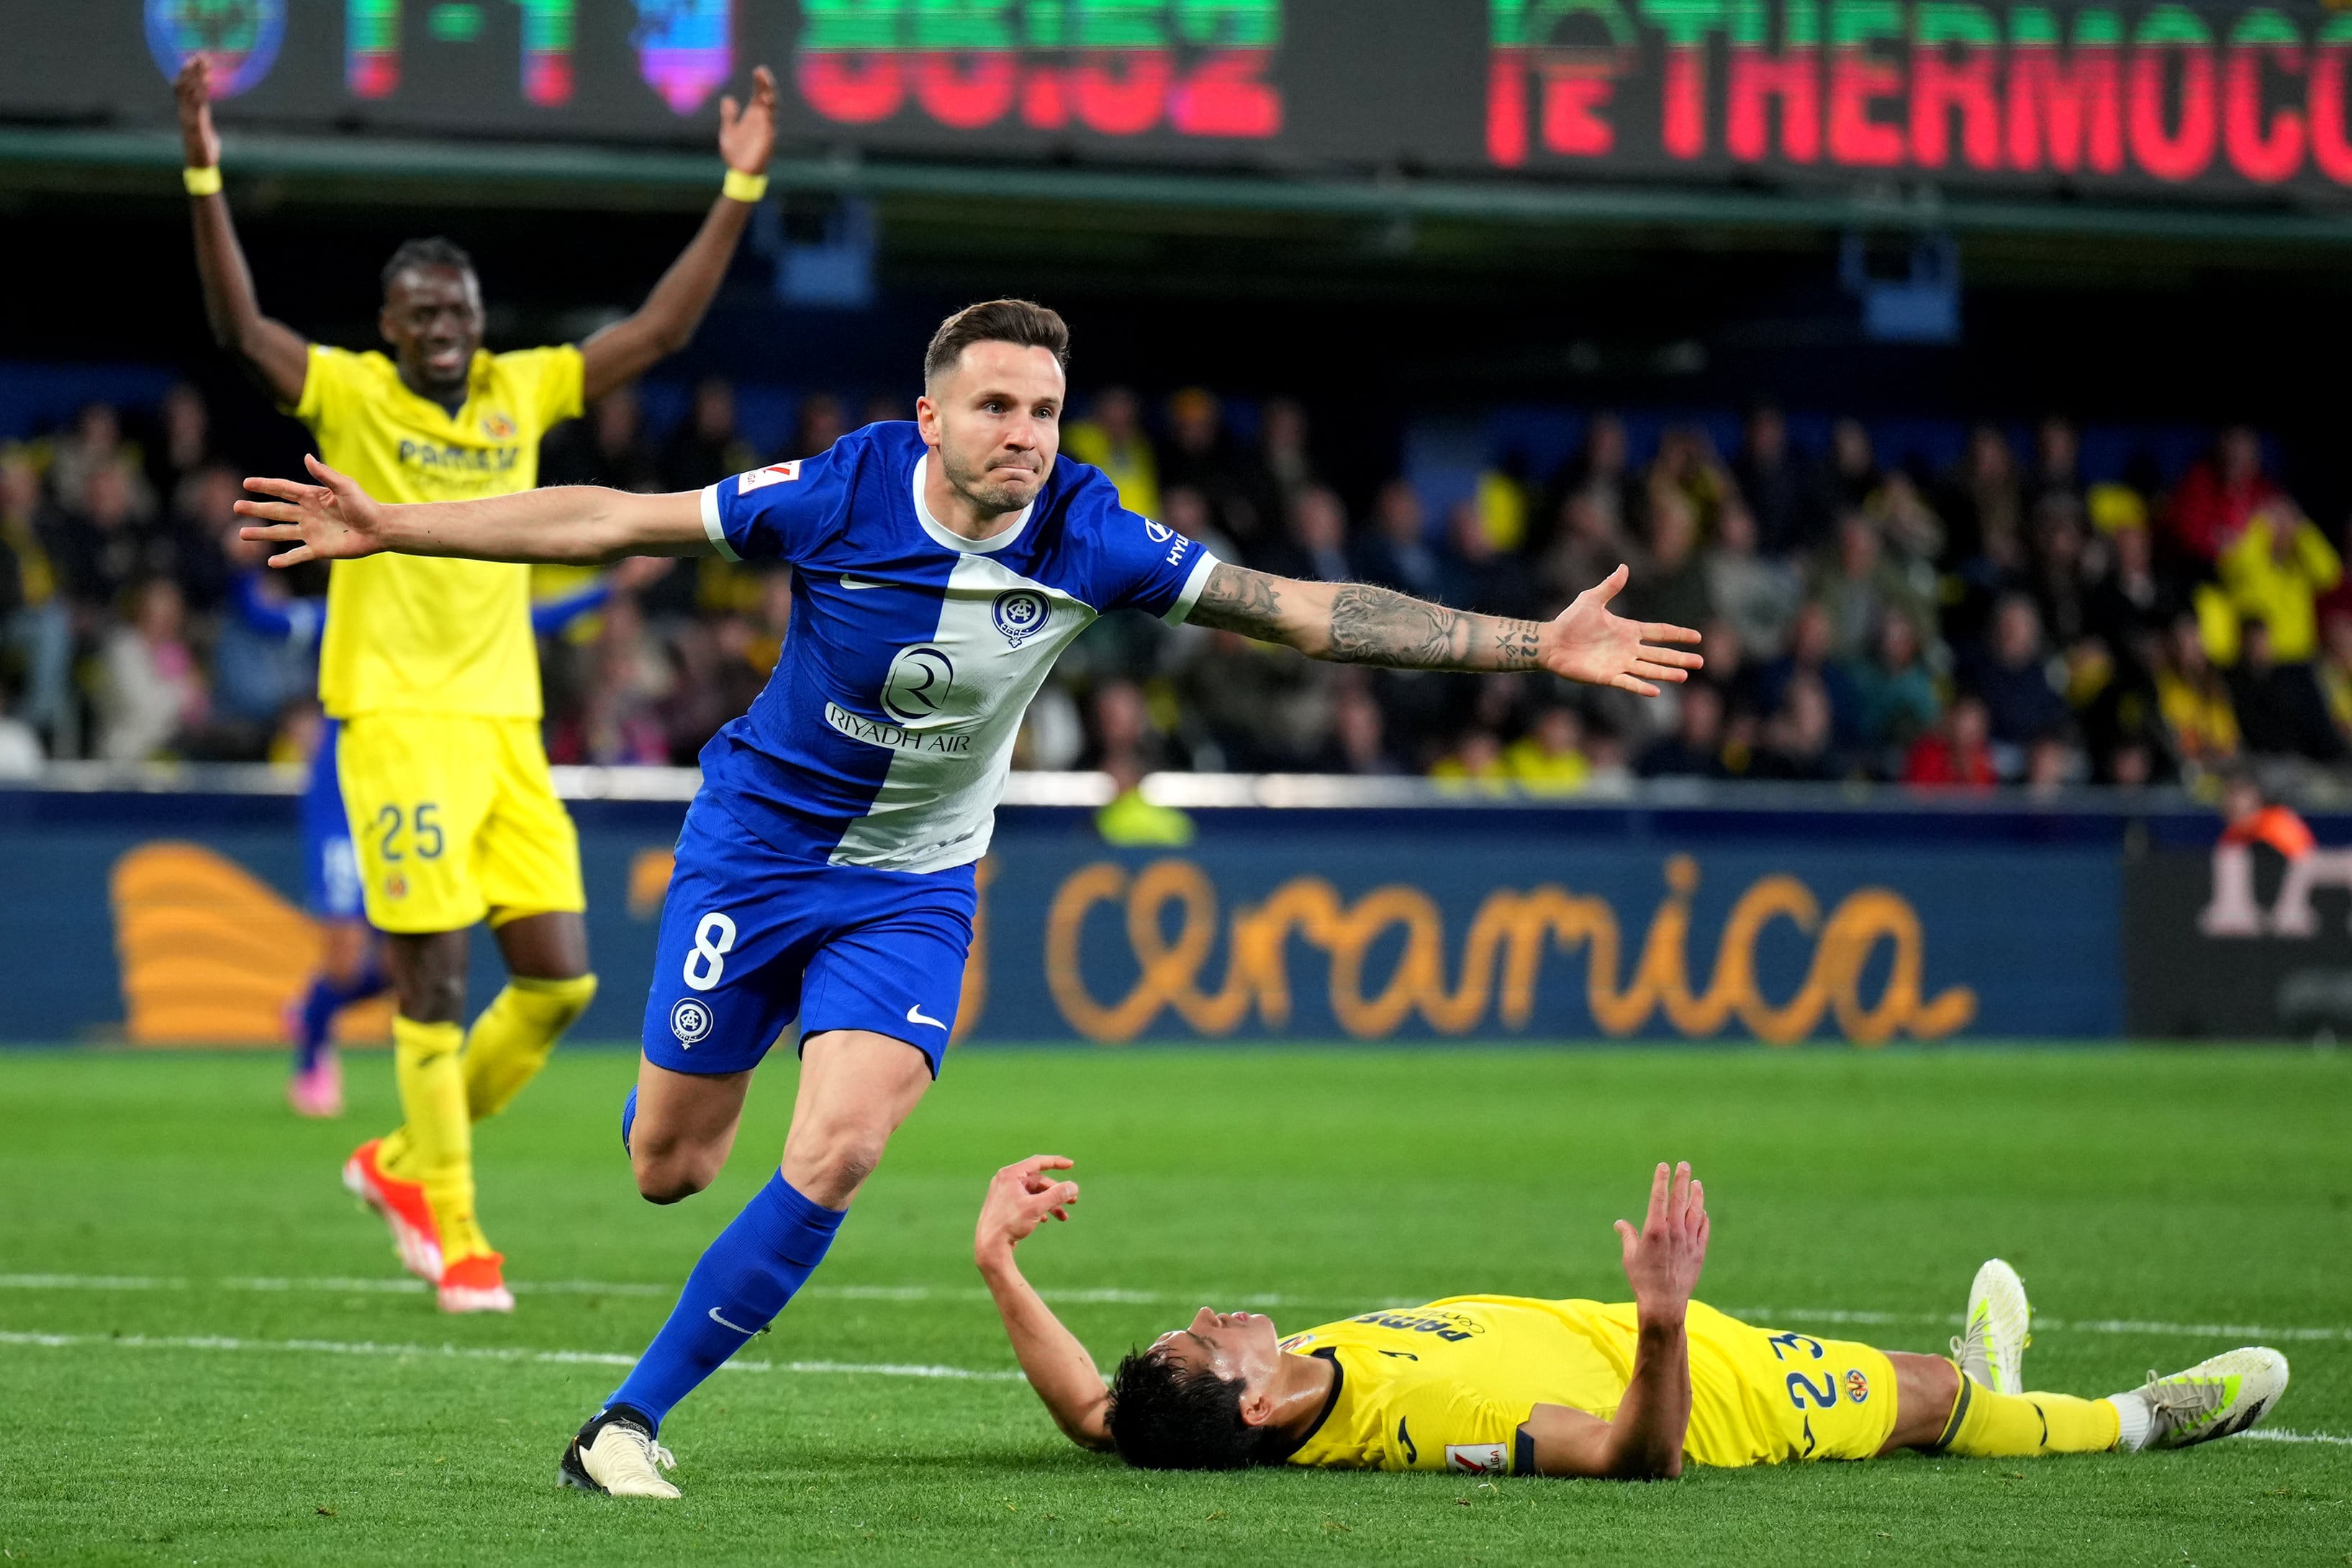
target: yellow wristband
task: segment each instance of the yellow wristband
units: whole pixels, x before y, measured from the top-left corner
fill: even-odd
[[[183,169],[183,181],[188,194],[198,197],[219,193],[224,186],[219,165],[200,167],[191,166]]]
[[[769,186],[769,177],[764,173],[749,173],[730,168],[721,185],[724,197],[742,202],[755,204],[763,199]]]

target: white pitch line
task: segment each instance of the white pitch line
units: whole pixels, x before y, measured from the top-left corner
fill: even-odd
[[[0,1331],[0,1345],[53,1348],[99,1347],[227,1352],[301,1353],[348,1356],[478,1360],[513,1363],[635,1366],[638,1357],[618,1354],[505,1347],[474,1347],[309,1340],[258,1340],[220,1336],[104,1335]],[[918,1364],[867,1364],[819,1361],[776,1362],[738,1359],[723,1364],[722,1370],[751,1374],[782,1373],[887,1376],[969,1381],[1020,1381],[1021,1373]]]
[[[416,1294],[430,1289],[423,1281],[403,1277],[234,1277],[203,1280],[185,1277],[16,1273],[0,1275],[0,1290],[43,1291]],[[2073,1320],[2036,1313],[2032,1325],[2037,1332],[2311,1342],[2352,1342],[2352,1327],[2201,1323],[2114,1318]],[[1421,1304],[1421,1297],[1381,1301],[1210,1291],[1185,1292],[1104,1288],[1044,1290],[1045,1300],[1064,1304],[1197,1305],[1210,1301],[1250,1308],[1339,1306],[1365,1312]],[[1738,1307],[1725,1310],[1745,1322],[1767,1325],[1786,1322],[1875,1326],[1958,1325],[1960,1315],[1816,1308]],[[989,1300],[988,1291],[979,1287],[814,1284],[798,1292],[812,1299],[900,1302]],[[509,1282],[518,1295],[597,1295],[672,1300],[679,1286],[645,1281],[562,1281]]]

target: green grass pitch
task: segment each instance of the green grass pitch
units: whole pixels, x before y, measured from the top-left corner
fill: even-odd
[[[392,1119],[389,1061],[372,1053],[349,1063],[355,1111],[341,1124],[300,1124],[283,1109],[274,1057],[0,1051],[0,1366],[8,1430],[0,1456],[0,1548],[8,1563],[2347,1563],[2352,1549],[2352,1056],[2247,1051],[1468,1050],[966,1051],[904,1131],[808,1293],[667,1424],[686,1500],[635,1505],[557,1490],[559,1449],[658,1323],[685,1270],[761,1178],[782,1139],[793,1066],[781,1052],[758,1082],[733,1165],[714,1191],[667,1210],[636,1199],[616,1142],[616,1111],[635,1062],[622,1051],[571,1050],[478,1143],[484,1216],[521,1294],[513,1317],[446,1320],[398,1280],[383,1230],[338,1188],[341,1155]],[[2336,1441],[2233,1441],[2181,1454],[2011,1463],[1924,1458],[1714,1473],[1653,1486],[1276,1471],[1211,1477],[1144,1476],[1065,1446],[1023,1385],[969,1263],[970,1225],[988,1172],[1037,1150],[1073,1155],[1087,1191],[1076,1219],[1027,1247],[1028,1270],[1101,1359],[1183,1319],[1195,1305],[1263,1302],[1285,1328],[1465,1290],[1622,1298],[1611,1219],[1637,1213],[1650,1161],[1686,1155],[1706,1178],[1717,1228],[1702,1297],[1765,1320],[1917,1350],[1941,1349],[1977,1261],[1999,1252],[2021,1267],[2043,1318],[2028,1366],[2034,1385],[2096,1395],[2258,1336],[2294,1360],[2278,1429]]]

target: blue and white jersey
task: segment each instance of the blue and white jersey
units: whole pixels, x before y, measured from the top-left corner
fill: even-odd
[[[993,537],[976,542],[951,532],[929,513],[923,499],[929,451],[914,423],[892,421],[850,433],[822,455],[723,479],[702,493],[703,521],[712,544],[729,560],[780,559],[793,568],[793,609],[778,666],[747,715],[724,727],[700,755],[706,784],[744,827],[782,851],[852,865],[929,873],[972,862],[985,853],[1021,717],[1062,649],[1102,612],[1138,607],[1177,624],[1189,614],[1216,561],[1201,545],[1120,507],[1114,485],[1097,469],[1061,457],[1034,503]]]

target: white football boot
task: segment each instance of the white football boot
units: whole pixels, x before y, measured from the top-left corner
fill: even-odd
[[[599,1413],[574,1437],[560,1461],[559,1484],[613,1496],[674,1500],[683,1496],[679,1489],[663,1477],[662,1471],[677,1468],[674,1455],[659,1444],[634,1411],[616,1409]]]
[[[2275,1408],[2289,1383],[2288,1361],[2281,1353],[2263,1346],[2229,1351],[2165,1377],[2151,1372],[2143,1387],[2108,1396],[2123,1418],[2118,1449],[2125,1452],[2184,1448],[2232,1436],[2251,1428]]]
[[[1950,1340],[1951,1357],[1969,1379],[1995,1393],[2012,1395],[2023,1393],[2022,1357],[2030,1343],[2031,1307],[2021,1281],[2012,1267],[2000,1259],[1986,1261],[1976,1273],[1969,1293],[1964,1333]]]

